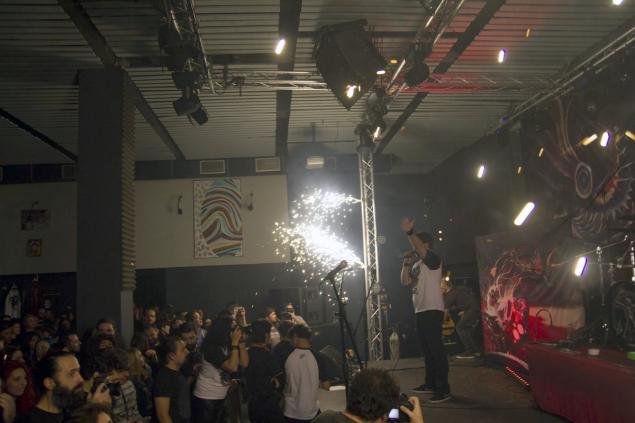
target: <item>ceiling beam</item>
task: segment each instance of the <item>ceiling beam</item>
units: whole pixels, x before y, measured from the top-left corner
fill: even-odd
[[[104,66],[109,66],[122,67],[124,60],[118,58],[103,36],[94,24],[86,11],[81,5],[78,0],[58,0],[59,4],[71,19],[94,53],[101,61]],[[174,155],[177,160],[186,160],[185,156],[156,114],[150,106],[134,82],[133,83],[135,94],[135,103],[137,108],[147,122],[154,130],[167,147]]]
[[[463,33],[459,37],[442,61],[438,64],[432,72],[434,74],[441,74],[446,73],[453,64],[458,60],[461,55],[469,46],[495,15],[505,2],[505,0],[488,0],[485,5]],[[416,110],[428,93],[423,92],[416,94],[402,113],[393,123],[375,149],[375,154],[381,154],[388,144],[400,130],[407,120]]]
[[[0,116],[4,118],[19,128],[48,145],[76,163],[77,161],[77,155],[63,147],[58,143],[20,119],[2,108],[0,108]]]
[[[279,28],[279,38],[284,38],[286,42],[285,48],[281,56],[282,61],[278,63],[278,71],[293,71],[295,62],[296,47],[298,38],[301,9],[302,9],[302,0],[280,0]],[[288,147],[287,143],[291,108],[292,90],[280,90],[276,92],[276,118],[275,141],[275,155],[281,157],[286,157],[288,154]],[[279,75],[280,80],[289,77],[286,75]]]

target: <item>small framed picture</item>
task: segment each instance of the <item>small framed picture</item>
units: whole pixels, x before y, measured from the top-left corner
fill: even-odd
[[[27,239],[26,250],[26,256],[29,257],[40,257],[42,254],[42,239],[29,239],[28,241]]]

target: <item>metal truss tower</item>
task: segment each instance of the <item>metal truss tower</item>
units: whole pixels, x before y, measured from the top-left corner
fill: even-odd
[[[380,285],[375,204],[373,152],[374,146],[365,132],[360,134],[360,145],[358,149],[358,162],[361,200],[364,256],[365,269],[364,269],[366,296],[366,313],[368,356],[369,361],[383,360],[384,356],[384,350],[380,296]]]

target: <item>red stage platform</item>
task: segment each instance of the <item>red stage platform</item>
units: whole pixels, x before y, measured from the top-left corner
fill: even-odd
[[[528,355],[529,377],[534,398],[540,408],[548,412],[559,415],[577,423],[635,423],[635,361],[627,360],[624,352],[601,347],[599,356],[593,357],[586,354],[586,350],[582,351],[562,350],[542,344],[532,344],[527,347]]]

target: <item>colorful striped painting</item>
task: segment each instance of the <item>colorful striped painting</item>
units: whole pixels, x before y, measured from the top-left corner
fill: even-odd
[[[228,256],[242,256],[242,249],[243,239],[241,209],[242,199],[240,185],[240,179],[215,179],[194,181],[194,220],[195,242],[195,258],[204,258]]]

